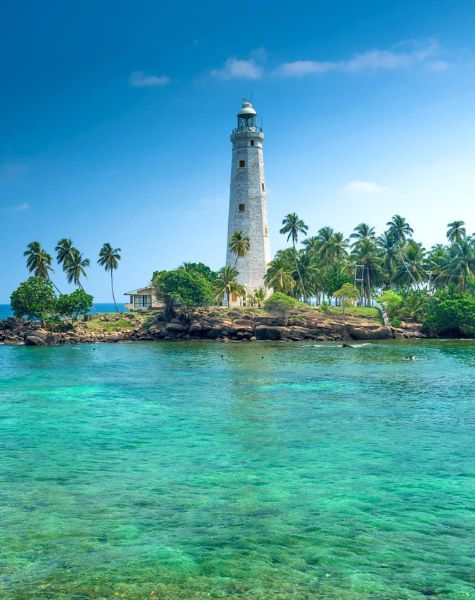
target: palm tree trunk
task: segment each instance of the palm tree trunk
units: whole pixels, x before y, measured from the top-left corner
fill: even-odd
[[[61,294],[61,292],[49,275],[47,276],[49,277],[47,277],[54,287],[60,296]]]
[[[298,264],[298,261],[295,243],[294,237],[292,240],[293,244],[295,259],[296,268],[301,286],[302,294],[305,298],[305,289],[300,271]]]
[[[116,312],[118,312],[114,291],[113,278],[113,269],[111,269],[111,287],[113,299],[114,304]]]

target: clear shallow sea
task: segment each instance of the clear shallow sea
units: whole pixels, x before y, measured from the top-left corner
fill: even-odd
[[[474,447],[475,403],[475,342],[424,341],[415,343],[379,343],[352,349],[298,344],[141,343],[40,348],[0,346],[0,593],[1,600],[118,598],[175,600],[211,598],[262,599],[475,599],[475,470]],[[401,360],[409,353],[418,355],[414,363]]]
[[[111,312],[115,312],[115,307],[113,303],[94,303],[94,310],[99,313]],[[10,305],[6,304],[0,304],[0,320],[4,319],[13,315]],[[126,311],[124,303],[118,303],[117,306],[119,312],[124,312]]]

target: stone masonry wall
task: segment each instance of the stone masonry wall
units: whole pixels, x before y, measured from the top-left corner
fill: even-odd
[[[229,242],[233,233],[237,230],[241,230],[250,237],[250,251],[243,257],[238,257],[236,266],[239,272],[238,280],[242,283],[251,294],[257,289],[264,286],[264,278],[270,258],[270,242],[269,237],[262,142],[265,135],[257,129],[234,132],[231,137],[233,145],[230,190],[228,229],[228,243],[226,264],[234,266],[237,257],[229,251]],[[239,213],[239,204],[245,204],[245,212]],[[241,160],[245,160],[245,167],[238,166]]]

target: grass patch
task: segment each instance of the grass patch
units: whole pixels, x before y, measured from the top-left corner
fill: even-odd
[[[344,315],[345,316],[363,317],[367,319],[376,320],[379,322],[382,322],[382,317],[379,309],[375,307],[346,307]],[[334,315],[343,315],[343,311],[342,307],[329,307],[327,314]]]

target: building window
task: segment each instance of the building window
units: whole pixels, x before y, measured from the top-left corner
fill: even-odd
[[[231,295],[231,300],[232,302],[236,302],[238,298],[237,294],[233,292]]]
[[[245,204],[241,203],[238,208],[239,213],[244,213],[245,211]]]
[[[264,182],[261,183],[262,191],[265,191],[265,186]]]
[[[254,146],[254,140],[251,140],[250,145],[253,146]]]
[[[240,160],[239,162],[239,166],[240,168],[244,168],[245,166],[245,160]]]
[[[151,307],[151,295],[136,295],[133,297],[134,301],[134,307],[139,308],[147,308]]]

